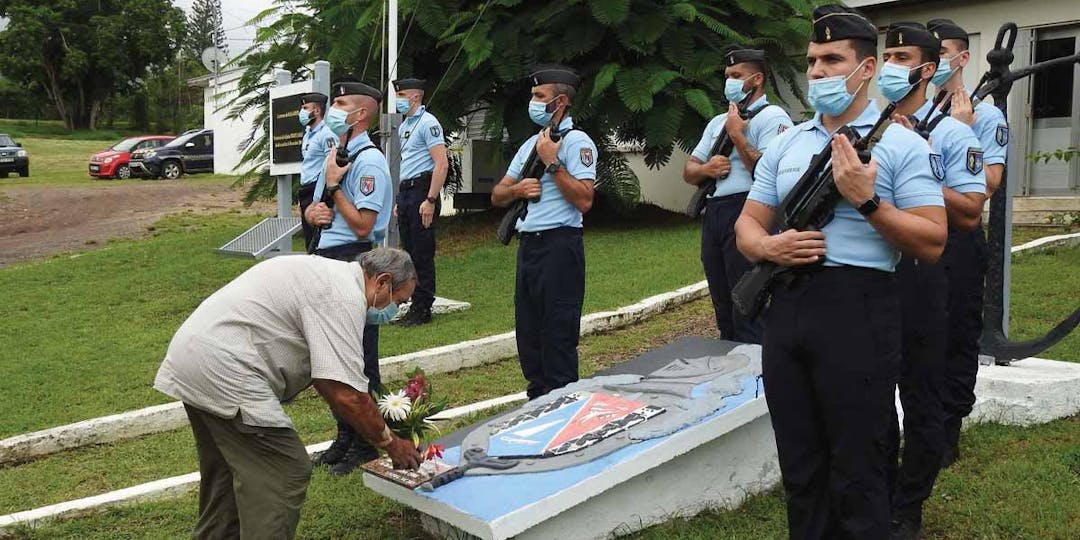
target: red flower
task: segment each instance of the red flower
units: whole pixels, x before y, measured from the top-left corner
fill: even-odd
[[[424,460],[430,460],[436,457],[441,458],[443,457],[442,451],[446,448],[442,445],[436,444],[430,444],[425,451]]]
[[[422,382],[410,381],[405,388],[405,394],[414,402],[423,395],[425,394],[425,386]]]

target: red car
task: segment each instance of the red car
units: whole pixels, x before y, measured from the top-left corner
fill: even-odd
[[[129,165],[131,153],[136,150],[157,148],[164,145],[173,140],[174,136],[139,136],[125,139],[117,143],[107,150],[91,156],[89,166],[89,175],[98,178],[114,178],[127,179],[132,177],[132,171]]]

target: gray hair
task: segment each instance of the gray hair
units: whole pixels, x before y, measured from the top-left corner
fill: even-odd
[[[388,272],[391,276],[391,286],[397,288],[417,277],[414,265],[409,254],[400,249],[379,247],[361,254],[356,259],[367,276],[371,277]]]

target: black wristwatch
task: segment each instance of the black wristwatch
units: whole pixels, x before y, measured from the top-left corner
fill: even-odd
[[[436,204],[437,200],[435,197],[432,197],[428,196],[430,197],[426,197],[426,201],[431,204]]]
[[[872,197],[857,208],[858,212],[864,216],[869,216],[879,209],[880,197],[878,194],[874,193]]]
[[[556,159],[556,161],[549,165],[545,170],[546,173],[554,175],[562,165],[560,161]]]
[[[340,184],[336,184],[338,185],[333,185],[326,188],[326,196],[332,198],[335,193],[341,189]]]

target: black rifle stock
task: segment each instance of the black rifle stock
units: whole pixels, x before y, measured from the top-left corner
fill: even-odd
[[[790,229],[799,231],[820,230],[833,219],[836,205],[842,198],[834,182],[831,161],[831,141],[812,160],[809,167],[775,210],[768,232],[780,232]],[[777,277],[788,269],[773,262],[764,260],[757,263],[743,275],[732,289],[731,295],[733,303],[742,315],[752,320],[758,317],[766,305]],[[880,117],[865,137],[860,137],[855,129],[847,125],[836,131],[850,140],[863,163],[869,163],[871,146],[878,138],[895,109],[895,104],[891,104],[882,111]]]
[[[697,218],[706,207],[708,195],[714,191],[718,182],[726,177],[718,178],[708,178],[699,185],[689,201],[684,214],[691,218]],[[729,156],[734,149],[734,143],[730,136],[725,128],[720,132],[709,153],[706,162],[714,156]],[[740,115],[744,120],[748,120],[761,109],[752,114],[747,112],[751,96],[747,96],[743,101],[737,104],[737,108]]]
[[[496,231],[497,238],[504,245],[508,245],[513,238],[517,221],[526,217],[529,202],[536,202],[540,200],[539,196],[532,199],[523,199],[515,200],[500,221]],[[521,172],[521,178],[532,178],[541,179],[547,168],[540,158],[534,145]],[[551,124],[548,128],[552,141],[557,142],[561,139],[562,133],[554,130],[555,126]]]

